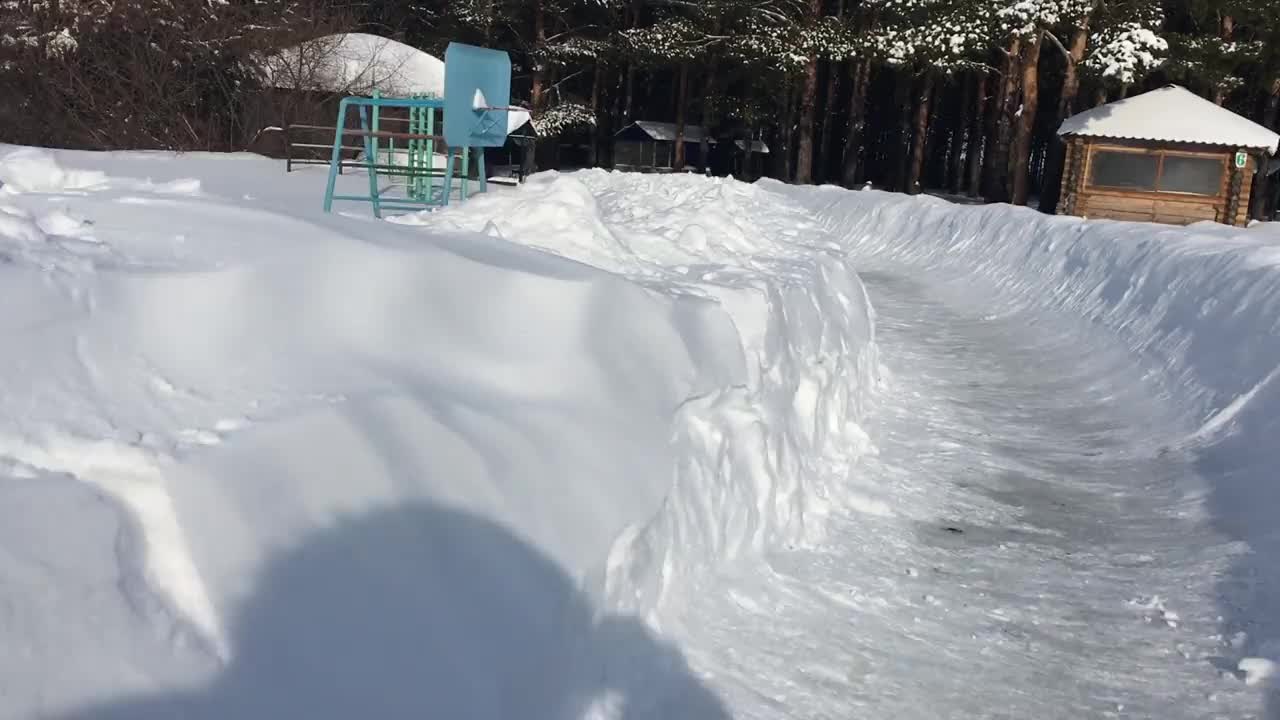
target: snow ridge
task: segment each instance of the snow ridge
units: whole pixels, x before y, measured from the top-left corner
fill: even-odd
[[[774,194],[734,181],[682,176],[651,177],[594,170],[565,175],[546,173],[533,178],[514,195],[479,197],[456,209],[406,218],[402,222],[488,232],[601,266],[664,295],[709,297],[732,321],[732,336],[717,338],[719,346],[739,348],[745,372],[738,382],[690,398],[677,409],[672,423],[674,466],[671,487],[656,515],[629,527],[612,547],[603,581],[610,608],[643,614],[655,625],[677,589],[697,581],[701,573],[760,556],[772,547],[811,543],[821,538],[825,517],[834,507],[851,505],[839,484],[859,455],[874,450],[858,424],[878,378],[873,312],[861,281],[832,238]]]

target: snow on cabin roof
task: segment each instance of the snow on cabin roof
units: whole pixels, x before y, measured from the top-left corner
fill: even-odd
[[[677,127],[675,123],[651,121],[636,121],[632,124],[639,128],[655,140],[664,141],[674,141],[677,134]],[[686,142],[701,143],[704,132],[702,127],[697,125],[686,125],[684,131],[684,138]],[[717,144],[715,138],[708,138],[709,144]]]
[[[674,141],[677,133],[676,124],[672,123],[652,121],[635,121],[632,125],[638,128],[655,140],[662,141]],[[704,129],[698,125],[685,125],[685,143],[700,143],[704,134]],[[752,140],[751,151],[757,153],[769,153],[770,151],[767,145],[761,140]],[[736,146],[740,149],[744,149],[744,141],[735,139]],[[711,136],[708,140],[708,144],[718,144],[718,140]],[[628,128],[623,128],[618,134],[624,131]]]
[[[760,140],[751,140],[751,152],[767,154],[771,151],[764,142]],[[742,139],[733,141],[739,150],[745,150],[745,144]]]
[[[364,92],[376,88],[385,95],[407,96],[418,94],[444,96],[445,62],[423,51],[392,39],[366,33],[346,33],[320,37],[286,49],[264,60],[265,84],[275,88],[315,90],[331,92]]]
[[[1169,86],[1079,113],[1064,121],[1058,132],[1062,135],[1077,135],[1126,139],[1218,145],[1266,150],[1274,155],[1280,142],[1280,135],[1248,119],[1215,104],[1179,86]]]

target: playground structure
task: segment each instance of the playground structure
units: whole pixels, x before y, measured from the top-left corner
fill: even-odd
[[[448,206],[456,183],[460,201],[469,195],[471,170],[476,170],[479,193],[487,191],[484,148],[502,146],[508,134],[508,111],[523,109],[509,106],[511,67],[507,53],[452,42],[446,50],[444,99],[427,96],[394,98],[374,93],[372,97],[345,96],[339,104],[323,210],[329,213],[335,200],[371,203],[374,216],[380,218],[383,210],[419,210]],[[343,166],[342,154],[346,137],[359,137],[363,147],[363,165],[369,181],[369,195],[335,195],[336,179]],[[379,177],[391,179],[386,191],[398,186],[402,192],[396,196],[385,196]],[[358,128],[346,126],[352,108],[357,112]],[[386,130],[389,122],[407,124],[407,130]]]

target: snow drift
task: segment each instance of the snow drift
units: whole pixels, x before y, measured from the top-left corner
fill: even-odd
[[[738,353],[743,369],[733,383],[686,400],[674,422],[675,477],[660,512],[628,528],[611,553],[608,572],[611,606],[646,613],[655,625],[670,584],[692,581],[699,570],[778,546],[812,542],[822,537],[823,519],[833,508],[874,505],[829,478],[842,478],[869,443],[858,425],[878,373],[872,315],[864,287],[834,239],[797,212],[780,209],[771,194],[736,182],[684,176],[655,177],[590,171],[566,176],[550,173],[537,176],[511,196],[483,196],[454,209],[400,219],[404,223],[492,232],[607,268],[666,295],[708,297],[732,319],[732,331],[714,340]]]
[[[6,353],[0,359],[0,490],[6,517],[0,572],[8,586],[0,642],[24,653],[0,657],[0,676],[21,679],[3,708],[18,715],[83,709],[92,717],[404,715],[427,709],[454,717],[616,715],[699,706],[708,718],[723,712],[679,658],[631,615],[656,611],[699,571],[777,544],[815,538],[835,489],[814,482],[817,465],[851,463],[863,442],[855,423],[875,370],[868,303],[855,274],[820,238],[768,241],[765,227],[796,235],[797,218],[774,219],[757,191],[731,183],[683,185],[685,214],[656,213],[639,229],[612,231],[631,213],[662,206],[644,194],[594,202],[612,179],[545,177],[506,200],[494,195],[438,217],[442,225],[499,228],[533,245],[578,240],[616,257],[602,270],[478,233],[395,225],[299,210],[273,173],[251,183],[254,161],[77,154],[18,152],[0,159],[6,186],[0,248]],[[696,235],[710,248],[678,274],[611,243],[621,241],[668,255]],[[730,232],[695,216],[741,212]],[[64,533],[31,517],[58,518]],[[523,228],[505,221],[528,209]],[[148,179],[120,178],[142,167]]]

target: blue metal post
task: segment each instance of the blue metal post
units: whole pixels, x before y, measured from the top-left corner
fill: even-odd
[[[447,206],[449,203],[454,175],[455,169],[455,162],[457,158],[457,150],[451,146],[448,150],[448,155],[446,173],[444,182],[443,197],[443,205]]]
[[[376,104],[372,106],[372,128],[376,133],[380,128],[380,106]],[[379,139],[375,136],[372,141],[375,163],[377,165],[377,156],[379,152]],[[372,97],[375,99],[381,99],[381,92],[377,89],[372,90]]]
[[[362,105],[359,109],[362,130],[364,131],[365,161],[367,172],[369,177],[370,195],[374,217],[381,219],[381,211],[375,163],[377,159],[372,156],[376,151],[376,146],[372,140],[376,139],[370,135],[369,113],[366,106]]]
[[[467,183],[471,181],[471,147],[463,144],[462,149],[462,190],[458,195],[458,199],[463,200],[467,200]]]
[[[340,101],[335,131],[335,135],[323,207],[325,212],[331,211],[337,176],[341,161],[341,148],[343,133],[345,126],[345,119],[349,104],[349,97]]]
[[[408,186],[404,197],[382,198],[379,186],[379,169],[384,167],[378,160],[379,145],[374,142],[378,128],[371,128],[370,109],[394,107],[419,110],[417,134],[421,134],[423,122],[428,126],[426,135],[432,135],[439,125],[434,113],[444,106],[443,101],[433,98],[373,98],[349,97],[341,100],[325,197],[325,212],[331,211],[334,200],[370,202],[376,218],[385,210],[415,210],[447,205],[452,191],[452,179],[458,172],[460,147],[454,150],[442,183],[449,181],[448,189],[432,185],[433,173],[419,172],[427,190],[425,194],[413,192]],[[367,195],[355,195],[335,194],[337,176],[341,167],[341,151],[348,111],[353,108],[358,109],[365,158],[363,163],[369,175],[369,191]],[[433,165],[435,142],[416,139],[410,143],[419,158],[419,164]],[[395,164],[389,172],[393,174],[401,169]],[[447,143],[441,143],[443,151],[448,149]],[[429,150],[423,158],[423,149]]]

